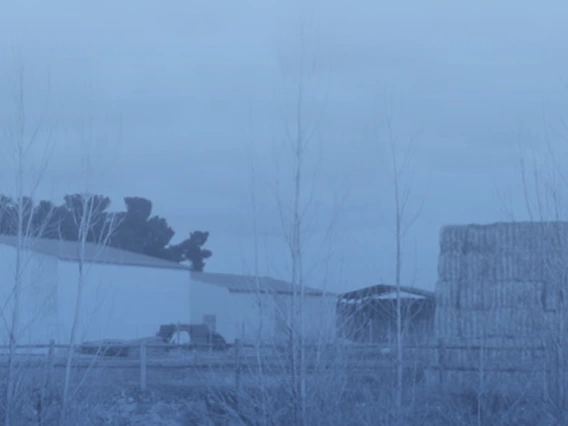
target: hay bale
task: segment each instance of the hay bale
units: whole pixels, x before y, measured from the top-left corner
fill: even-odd
[[[491,355],[489,362],[495,365],[522,365],[544,363],[542,353],[533,349],[559,328],[559,323],[564,319],[559,308],[564,302],[564,291],[568,291],[568,222],[538,223],[522,222],[484,225],[448,226],[440,231],[440,251],[438,269],[439,278],[436,287],[436,311],[434,325],[436,336],[449,344],[465,346],[452,355],[452,362],[456,362],[464,367],[471,366],[476,356],[475,351],[467,348],[479,343],[513,347],[518,350]],[[452,373],[458,381],[470,381],[464,371],[457,370]]]
[[[556,248],[565,248],[568,244],[568,222],[548,222],[544,223],[528,222],[519,222],[515,223],[499,223],[487,225],[475,225],[447,226],[442,229],[440,235],[440,253],[453,252],[459,253],[468,252],[477,252],[487,254],[498,254],[503,251],[509,252],[526,251],[544,251]]]
[[[568,258],[568,252],[556,250],[542,251],[530,251],[526,250],[508,251],[503,250],[499,253],[491,253],[469,252],[465,253],[449,252],[440,253],[438,264],[438,276],[440,281],[475,280],[504,281],[534,281],[541,280],[552,271],[558,271],[559,266],[566,265]]]

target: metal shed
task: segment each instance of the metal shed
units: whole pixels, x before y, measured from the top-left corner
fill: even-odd
[[[396,286],[384,284],[375,285],[339,295],[337,307],[338,325],[339,334],[342,338],[358,342],[377,343],[393,343],[396,335],[396,314],[397,292]],[[401,296],[403,331],[407,340],[416,343],[421,342],[431,337],[433,333],[435,306],[435,297],[433,292],[412,287],[403,286],[400,288]]]

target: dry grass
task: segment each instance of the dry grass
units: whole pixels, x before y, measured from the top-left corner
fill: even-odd
[[[170,366],[165,368],[167,358],[149,358],[149,365],[160,366],[148,369],[148,389],[144,392],[139,391],[139,371],[134,360],[103,360],[94,364],[86,362],[87,358],[81,359],[73,373],[73,389],[78,389],[70,403],[67,417],[69,425],[219,425],[292,426],[293,422],[289,379],[285,363],[277,364],[278,356],[263,354],[261,368],[253,362],[249,365],[243,365],[238,378],[233,369],[221,369],[222,357],[212,360],[210,368],[178,368],[187,357],[169,356]],[[520,425],[561,425],[565,414],[544,399],[530,399],[525,395],[494,395],[491,388],[479,393],[475,389],[465,392],[425,383],[423,364],[413,364],[408,357],[403,410],[395,409],[395,369],[391,359],[391,368],[368,368],[369,353],[362,355],[358,364],[350,351],[350,362],[338,355],[320,358],[307,377],[307,425],[343,425],[459,425],[463,424]],[[64,370],[55,367],[48,386],[42,389],[46,370],[44,364],[37,361],[35,365],[19,371],[18,405],[14,411],[22,425],[37,425],[50,426],[57,423]],[[202,355],[201,362],[213,354]]]
[[[563,417],[543,401],[514,400],[487,396],[480,402],[475,394],[460,394],[444,393],[423,383],[408,383],[403,411],[394,410],[392,373],[366,377],[315,377],[310,380],[307,423],[313,425],[409,425],[447,425],[478,424],[477,404],[485,404],[480,424],[503,425],[561,425]],[[135,386],[124,384],[108,375],[104,378],[99,377],[96,385],[85,387],[74,396],[67,419],[71,425],[191,425],[276,425],[289,426],[293,424],[291,411],[285,402],[288,396],[285,384],[274,382],[261,393],[260,386],[243,386],[238,395],[233,387],[213,386],[161,385],[151,386],[148,391],[142,392]],[[30,377],[30,382],[21,387],[16,413],[22,425],[40,424],[37,409],[39,390],[33,385],[34,379]],[[44,426],[56,424],[59,406],[58,393],[59,384],[55,384],[48,395],[52,396],[42,414]]]

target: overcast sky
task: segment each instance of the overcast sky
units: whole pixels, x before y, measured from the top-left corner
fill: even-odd
[[[400,157],[412,139],[411,158],[402,175],[412,186],[409,216],[424,203],[419,217],[406,236],[403,279],[406,284],[432,289],[436,283],[439,229],[446,224],[485,223],[509,219],[502,207],[504,202],[519,220],[525,217],[518,167],[518,140],[532,146],[538,154],[545,151],[545,129],[560,160],[568,134],[561,132],[562,117],[568,121],[568,32],[565,27],[568,6],[565,2],[493,1],[329,1],[277,2],[264,0],[228,1],[48,1],[9,2],[0,12],[0,47],[2,71],[0,106],[6,127],[14,105],[8,92],[15,87],[17,62],[25,64],[27,108],[31,123],[50,101],[43,127],[51,132],[53,148],[39,195],[59,201],[64,194],[88,188],[111,196],[114,208],[122,209],[122,197],[136,195],[152,199],[155,213],[164,216],[176,231],[176,241],[194,229],[208,230],[214,255],[206,267],[210,272],[251,272],[254,247],[251,194],[257,199],[260,272],[287,278],[284,244],[272,188],[277,179],[284,188],[281,198],[286,205],[291,185],[288,157],[284,156],[281,142],[286,139],[286,125],[294,126],[298,81],[304,75],[304,121],[313,135],[305,180],[305,188],[313,188],[311,220],[306,229],[308,264],[316,264],[309,279],[318,288],[325,279],[334,290],[346,290],[394,280],[394,208],[386,122],[389,115],[395,128]],[[4,192],[10,192],[11,175],[5,164],[1,175]],[[330,239],[320,244],[331,217],[337,216]],[[89,151],[93,170],[86,174],[81,159]],[[298,72],[303,44],[305,73]]]

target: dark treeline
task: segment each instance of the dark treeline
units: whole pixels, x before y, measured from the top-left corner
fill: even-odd
[[[175,262],[189,261],[193,270],[202,271],[205,265],[204,261],[212,255],[211,251],[203,248],[210,233],[202,231],[194,231],[181,243],[173,245],[170,242],[175,233],[164,218],[152,214],[152,201],[139,197],[124,197],[126,211],[109,212],[110,198],[100,195],[73,194],[64,196],[64,202],[60,205],[43,200],[36,204],[29,198],[22,198],[22,204],[11,198],[0,195],[0,234],[13,235],[17,234],[19,209],[22,211],[22,224],[23,232],[30,236],[71,241],[78,241],[80,218],[88,216],[83,213],[89,212],[88,221],[85,228],[87,242],[99,242],[103,239],[110,246]]]

